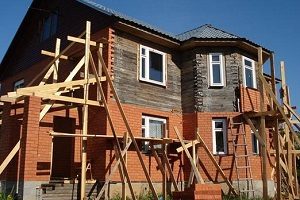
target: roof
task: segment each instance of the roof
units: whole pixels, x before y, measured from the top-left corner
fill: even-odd
[[[184,41],[190,39],[190,38],[207,39],[213,39],[211,38],[218,39],[236,39],[240,38],[240,37],[224,31],[216,28],[214,27],[210,24],[206,24],[199,27],[183,33],[179,34],[176,36],[180,41]]]
[[[173,39],[178,40],[173,34],[167,32],[162,30],[159,28],[149,24],[142,21],[126,15],[117,11],[114,10],[106,7],[100,4],[90,0],[75,0],[96,10],[101,12],[107,15],[116,17],[117,18],[127,21],[151,30],[168,37]]]
[[[75,0],[81,3],[92,8],[110,16],[116,17],[118,19],[124,21],[128,23],[132,23],[137,26],[144,28],[163,36],[173,40],[177,42],[184,42],[190,39],[195,39],[208,40],[212,39],[225,40],[244,41],[253,45],[257,47],[262,46],[243,37],[240,37],[231,33],[225,31],[212,26],[211,24],[206,24],[194,29],[185,32],[177,35],[172,34],[165,31],[161,29],[149,24],[142,21],[126,15],[112,9],[106,7],[102,5],[91,0]],[[271,52],[269,49],[263,48],[265,51]]]

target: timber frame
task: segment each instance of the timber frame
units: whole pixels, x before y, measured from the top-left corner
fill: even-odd
[[[178,154],[185,153],[191,166],[191,172],[188,187],[193,183],[205,184],[200,172],[199,158],[196,153],[198,148],[202,147],[220,174],[233,195],[238,195],[230,180],[225,174],[202,138],[200,133],[196,131],[194,140],[184,140],[178,128],[174,127],[178,139],[166,138],[161,139],[138,137],[134,136],[126,115],[114,86],[109,72],[102,56],[103,44],[90,39],[91,33],[91,23],[86,21],[86,30],[77,37],[67,36],[71,44],[60,52],[60,39],[57,38],[55,52],[51,52],[43,50],[43,54],[54,58],[26,87],[0,97],[2,102],[17,103],[24,100],[28,96],[40,97],[43,101],[43,107],[40,113],[40,122],[54,105],[60,106],[62,102],[72,103],[76,106],[83,105],[82,134],[76,134],[60,133],[51,131],[49,135],[53,137],[78,137],[82,139],[81,182],[81,199],[85,199],[87,162],[87,156],[86,147],[88,139],[98,138],[112,140],[116,158],[115,166],[111,166],[110,174],[106,176],[104,185],[99,191],[96,199],[100,199],[106,191],[113,174],[118,170],[121,176],[122,186],[122,199],[126,199],[126,187],[129,187],[131,199],[136,199],[127,168],[127,151],[131,145],[137,154],[154,199],[159,200],[158,195],[142,157],[137,141],[149,141],[151,151],[162,174],[163,196],[165,200],[167,196],[166,182],[169,177],[176,192],[180,190],[176,181],[167,157],[167,146],[175,143],[181,145],[177,150]],[[261,146],[262,166],[263,195],[266,200],[268,195],[267,174],[266,169],[269,155],[275,155],[275,162],[273,166],[272,175],[276,181],[276,199],[288,198],[293,199],[299,198],[296,164],[300,151],[295,148],[300,145],[300,141],[294,127],[300,131],[300,117],[294,110],[290,103],[288,86],[286,84],[284,63],[281,61],[281,95],[282,103],[277,100],[274,59],[274,54],[270,55],[271,76],[269,80],[265,78],[262,71],[263,57],[263,48],[257,48],[258,62],[259,71],[258,76],[260,82],[259,89],[261,99],[260,112],[252,113],[242,113],[246,123],[251,127]],[[104,107],[111,129],[112,135],[92,135],[88,133],[88,106],[97,106]],[[84,55],[70,73],[64,82],[58,82],[59,65],[60,59],[69,59],[65,53],[75,44],[84,45]],[[108,83],[126,128],[124,135],[116,133],[115,127],[102,85],[104,81]],[[271,133],[274,140],[274,149],[268,152],[266,141],[266,118],[271,119],[272,123]],[[0,166],[0,175],[12,159],[22,147],[20,139]],[[91,101],[88,97],[90,85],[96,85],[100,97]],[[83,89],[83,98],[77,98],[64,95],[71,91]],[[96,67],[95,60],[91,51],[91,46],[98,48],[96,62],[102,67]],[[75,80],[75,75],[84,67],[84,78],[80,80]],[[162,150],[159,154],[153,146],[155,144],[162,144]],[[266,110],[265,105],[268,97],[272,109]],[[32,85],[44,74],[41,82],[37,86]],[[259,119],[259,127],[255,127],[253,120]]]

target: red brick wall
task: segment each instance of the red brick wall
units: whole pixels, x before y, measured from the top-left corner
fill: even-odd
[[[184,130],[191,130],[191,135],[185,135],[185,138],[193,138],[196,127],[193,128],[194,123],[199,129],[199,133],[205,142],[208,147],[212,152],[213,147],[212,140],[212,118],[224,118],[228,120],[232,116],[236,122],[241,120],[239,116],[241,113],[229,112],[218,112],[214,113],[210,112],[205,112],[201,113],[199,112],[193,115],[197,117],[197,121],[196,123],[192,120],[193,118],[192,114],[186,116],[186,118],[190,120],[186,120],[184,127],[188,127]],[[227,134],[228,146],[228,154],[226,155],[215,156],[215,158],[221,167],[224,171],[227,177],[231,178],[232,180],[236,180],[236,172],[233,157],[233,149],[232,140],[234,139],[231,135],[230,129],[228,123],[227,125],[228,129]],[[201,168],[200,172],[204,179],[212,181],[223,180],[216,170],[216,169],[202,147],[198,148],[198,152],[201,162]],[[255,179],[261,180],[261,157],[257,155],[252,155],[250,158],[254,180]],[[245,124],[246,139],[248,146],[248,150],[249,154],[252,154],[252,147],[251,130],[249,126]],[[185,171],[186,179],[188,177],[190,170],[190,165],[186,160]],[[244,154],[241,147],[238,147],[237,152],[240,155]],[[268,177],[270,180],[271,169],[268,165]],[[237,127],[232,129],[233,133],[237,133]],[[242,138],[240,135],[237,143],[241,143]],[[239,161],[238,165],[245,165],[243,162]],[[268,143],[268,148],[270,147],[269,142],[269,137],[267,137]],[[267,136],[268,136],[269,131],[267,130]],[[190,121],[190,125],[186,124]],[[244,176],[242,172],[240,176]]]

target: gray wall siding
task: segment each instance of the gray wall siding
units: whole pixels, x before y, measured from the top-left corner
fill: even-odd
[[[250,58],[254,58],[235,48],[204,48],[193,49],[195,50],[183,53],[182,72],[182,106],[184,112],[191,112],[195,111],[204,112],[231,112],[237,110],[237,104],[236,91],[238,88],[240,83],[243,83],[243,79],[242,56],[245,55]],[[209,68],[208,55],[213,52],[223,53],[224,73],[224,87],[209,87]]]
[[[170,110],[172,109],[181,110],[181,72],[178,66],[177,67],[176,55],[172,55],[168,50],[140,40],[140,39],[130,36],[120,31],[116,31],[115,40],[114,72],[114,81],[117,91],[122,102],[143,106],[152,107],[162,110]],[[139,46],[140,44],[168,53],[166,56],[167,64],[167,86],[165,87],[145,82],[139,81],[138,77],[139,61]]]

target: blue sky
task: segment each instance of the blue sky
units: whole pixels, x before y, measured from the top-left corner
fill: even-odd
[[[93,0],[103,5],[163,29],[164,31],[176,34],[199,26],[203,24],[211,24],[226,31],[245,37],[275,52],[276,68],[278,78],[279,76],[279,61],[284,60],[286,64],[286,70],[287,80],[291,90],[292,104],[298,106],[299,111],[300,94],[299,92],[300,86],[299,82],[300,66],[297,59],[300,58],[300,1],[296,0],[283,1],[279,0],[228,0],[224,1],[218,0],[126,0]],[[4,55],[32,0],[0,0],[0,61]],[[269,67],[265,66],[266,70]]]

